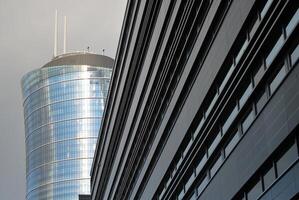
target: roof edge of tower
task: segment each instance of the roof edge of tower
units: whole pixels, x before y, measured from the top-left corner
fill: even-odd
[[[114,64],[114,59],[111,58],[107,56],[92,53],[88,52],[76,52],[74,53],[68,53],[59,55],[55,57],[49,62],[42,67],[43,68],[55,66],[72,65],[82,65],[99,66],[108,68],[112,68]]]

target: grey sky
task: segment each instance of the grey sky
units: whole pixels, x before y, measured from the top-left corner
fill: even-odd
[[[40,67],[51,59],[53,54],[54,26],[54,16],[55,8],[59,9],[58,10],[59,27],[60,31],[58,38],[58,50],[62,53],[63,23],[63,15],[68,16],[68,31],[67,50],[82,50],[89,46],[93,52],[101,53],[101,49],[106,48],[105,54],[114,58],[116,51],[126,4],[126,0],[0,0],[0,93],[0,200],[21,200],[25,198],[25,158],[24,129],[22,103],[20,84],[21,77],[27,72]]]

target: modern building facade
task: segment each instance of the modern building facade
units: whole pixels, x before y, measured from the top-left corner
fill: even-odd
[[[132,1],[128,0],[117,56],[115,61],[113,78],[91,173],[91,200],[108,199],[189,199],[212,200],[293,200],[298,199],[299,185],[298,135],[299,131],[299,46],[299,0],[196,0]]]
[[[41,68],[30,72],[23,77],[22,81],[26,142],[26,156],[27,200],[71,200],[78,199],[78,194],[90,194],[90,170],[102,117],[114,60],[108,57],[89,53],[71,53],[58,56]]]

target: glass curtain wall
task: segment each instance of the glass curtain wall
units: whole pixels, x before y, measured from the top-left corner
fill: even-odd
[[[78,194],[90,194],[90,170],[103,114],[105,101],[108,91],[112,68],[108,68],[83,65],[67,65],[65,66],[57,66],[45,67],[31,72],[25,75],[22,80],[24,114],[25,122],[26,148],[26,156],[27,200],[37,200],[50,199],[69,200],[78,199]]]

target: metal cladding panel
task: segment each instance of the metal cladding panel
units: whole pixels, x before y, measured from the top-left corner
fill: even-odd
[[[231,199],[238,191],[256,171],[268,157],[291,132],[298,125],[299,117],[299,69],[297,65],[269,102],[253,124],[247,133],[223,165],[219,171],[210,183],[199,199]]]
[[[187,99],[179,117],[170,135],[159,160],[156,165],[148,182],[144,192],[142,198],[151,197],[155,192],[173,157],[177,150],[179,145],[182,141],[184,134],[190,125],[210,86],[222,64],[241,27],[254,2],[253,0],[249,1],[233,1],[231,8],[227,14],[217,36],[201,70]],[[241,7],[242,12],[239,11]]]
[[[267,190],[263,196],[258,199],[263,200],[280,200],[293,199],[298,198],[299,184],[299,162],[298,162],[288,170],[285,175],[278,180],[269,190]]]

